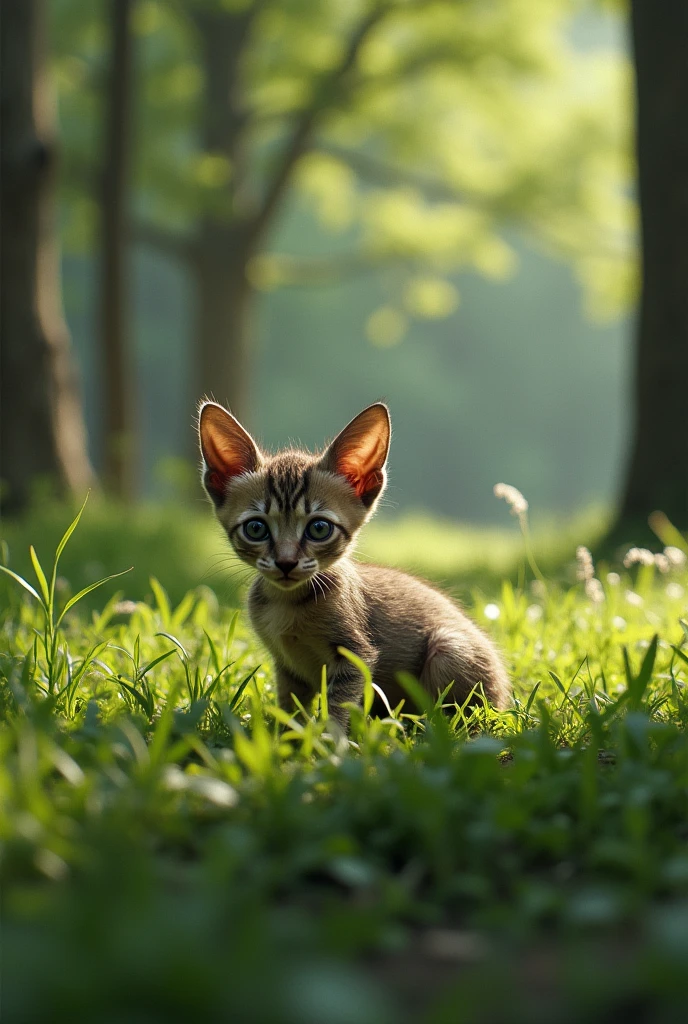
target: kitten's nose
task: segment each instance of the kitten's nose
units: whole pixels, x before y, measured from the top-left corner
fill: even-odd
[[[275,564],[283,573],[284,577],[288,577],[291,571],[298,565],[298,561],[276,561]]]

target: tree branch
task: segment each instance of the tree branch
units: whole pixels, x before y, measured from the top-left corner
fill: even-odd
[[[189,262],[194,258],[195,250],[195,243],[193,239],[167,230],[147,221],[138,221],[130,225],[129,232],[130,241],[156,249],[162,254],[179,262]]]
[[[295,121],[292,132],[284,148],[259,210],[250,221],[250,233],[253,240],[257,239],[269,224],[282,198],[296,163],[307,150],[309,141],[321,114],[332,104],[342,83],[354,66],[359,53],[365,41],[391,7],[385,3],[379,3],[358,25],[352,34],[340,64],[325,77],[310,106],[304,109]]]
[[[300,257],[283,254],[264,254],[254,259],[249,266],[249,276],[256,287],[267,290],[271,287],[320,287],[330,285],[384,268],[402,266],[413,270],[424,264],[417,257],[397,252],[388,253],[360,250],[321,257]],[[261,264],[268,264],[267,273],[261,269]]]

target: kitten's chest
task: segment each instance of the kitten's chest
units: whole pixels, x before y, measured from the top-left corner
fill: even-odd
[[[277,660],[296,674],[301,678],[309,682],[316,688],[319,684],[323,665],[328,665],[332,658],[332,648],[324,641],[317,638],[291,633],[284,633],[273,638],[273,653]]]
[[[250,610],[253,627],[274,658],[280,663],[315,686],[319,684],[322,666],[330,663],[335,653],[325,623],[310,615],[304,614],[301,610],[276,604],[270,604],[263,606],[253,606]]]

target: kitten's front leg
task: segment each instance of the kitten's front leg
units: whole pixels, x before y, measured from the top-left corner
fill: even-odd
[[[342,655],[337,654],[334,662],[328,669],[328,696],[330,716],[348,733],[350,713],[343,705],[347,703],[361,704],[363,696],[364,684],[363,676],[357,667]],[[373,648],[359,649],[350,644],[342,644],[363,660],[373,673],[376,654]]]
[[[296,708],[294,697],[307,709],[314,696],[314,692],[311,686],[284,667],[276,664],[276,673],[279,707],[291,714]]]

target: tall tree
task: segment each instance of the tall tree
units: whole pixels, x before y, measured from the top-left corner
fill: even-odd
[[[1,175],[0,283],[1,297],[0,330],[0,372],[2,391],[0,410],[0,470],[3,511],[16,513],[27,507],[35,481],[46,478],[71,491],[83,491],[92,479],[77,379],[61,306],[59,260],[56,234],[54,189],[57,148],[52,94],[46,63],[44,9],[42,0],[3,0],[1,11],[0,91]]]
[[[608,304],[629,291],[632,209],[627,180],[626,127],[615,112],[624,109],[624,61],[614,54],[576,50],[570,42],[570,18],[581,0],[552,0],[546,5],[510,0],[488,5],[481,0],[184,0],[141,0],[131,13],[139,63],[135,113],[137,142],[132,179],[132,237],[181,262],[194,284],[196,316],[188,378],[189,403],[210,392],[245,416],[250,379],[251,329],[257,290],[384,269],[389,299],[366,323],[370,338],[384,344],[398,339],[410,317],[439,317],[454,310],[458,297],[450,276],[463,267],[500,279],[516,261],[501,229],[516,224],[573,261],[594,301]],[[58,20],[63,29],[59,65],[66,125],[71,125],[65,186],[71,239],[94,220],[87,200],[99,154],[86,125],[96,121],[92,87],[103,59],[95,44],[99,6],[61,0]],[[337,240],[321,257],[272,251],[275,229],[288,201],[308,206]]]
[[[632,446],[619,517],[614,533],[620,539],[634,539],[634,531],[646,529],[648,515],[657,510],[664,512],[680,529],[688,529],[688,418],[685,392],[688,385],[688,7],[684,0],[670,0],[660,6],[650,0],[632,0],[631,17],[636,76],[636,135],[642,247],[642,286],[635,353]]]
[[[144,144],[139,152],[137,183],[151,217],[137,225],[135,237],[183,260],[197,283],[192,396],[212,393],[243,416],[247,397],[251,318],[255,289],[395,265],[397,296],[368,323],[371,334],[384,342],[402,331],[405,316],[438,316],[453,310],[457,298],[445,275],[466,265],[497,278],[507,273],[514,257],[499,231],[506,222],[528,222],[532,232],[578,261],[591,288],[601,292],[627,260],[631,203],[623,198],[623,147],[608,109],[619,92],[619,64],[574,52],[565,42],[565,27],[573,6],[569,0],[534,6],[530,21],[517,0],[489,6],[474,0],[427,3],[422,0],[188,0],[182,5],[147,4],[137,24],[142,37]],[[295,187],[310,198],[324,223],[352,238],[354,248],[315,260],[269,252],[270,237],[287,197]],[[548,83],[549,103],[532,84]]]
[[[130,30],[131,0],[110,0],[108,14],[110,45],[110,62],[105,107],[105,136],[103,149],[100,215],[101,252],[100,311],[101,324],[105,443],[105,483],[111,492],[124,499],[132,499],[135,491],[135,458],[134,427],[135,405],[132,392],[135,387],[128,342],[128,276],[127,271],[129,178],[131,158],[131,114],[132,40]]]

